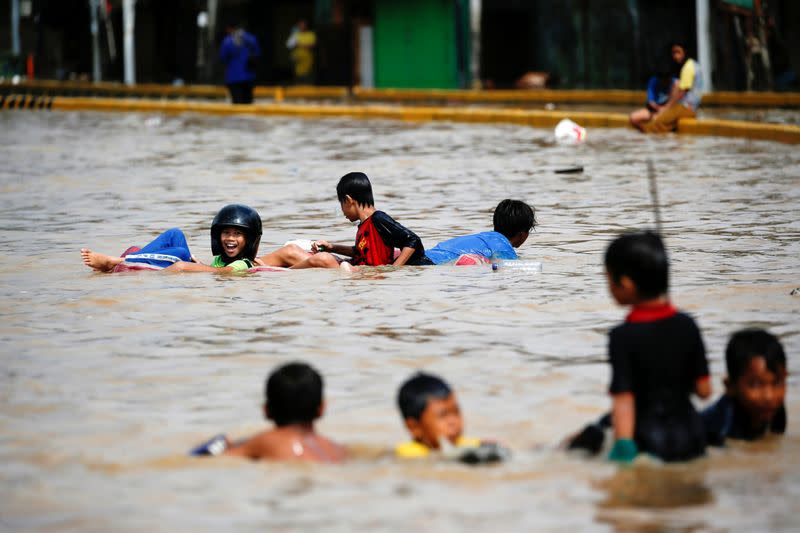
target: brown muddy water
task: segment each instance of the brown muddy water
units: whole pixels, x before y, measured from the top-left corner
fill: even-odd
[[[621,130],[589,130],[588,142],[578,147],[554,145],[551,131],[507,126],[129,114],[7,112],[0,114],[0,347],[0,531],[302,530],[569,531],[788,531],[800,528],[800,385],[799,297],[789,293],[800,284],[800,150],[793,146],[733,139],[671,136],[652,138]],[[671,251],[674,302],[694,315],[703,329],[717,392],[724,371],[723,349],[730,332],[746,326],[765,326],[781,337],[789,358],[788,435],[758,444],[739,444],[687,465],[640,464],[628,470],[558,452],[559,440],[608,408],[605,332],[625,315],[607,296],[600,258],[609,239],[621,231],[652,226],[654,218],[646,173],[647,158],[654,160],[667,244]],[[263,252],[298,237],[351,241],[356,230],[340,215],[334,189],[339,176],[356,169],[372,177],[378,206],[417,232],[429,247],[445,237],[489,229],[493,205],[509,196],[535,204],[540,225],[520,252],[525,261],[541,261],[543,268],[426,267],[344,274],[337,271],[270,273],[237,277],[208,274],[94,274],[81,264],[81,246],[116,254],[173,226],[184,228],[195,255],[210,260],[209,224],[217,209],[234,201],[257,207],[264,220]],[[278,464],[186,457],[188,448],[221,431],[236,439],[265,427],[259,413],[264,376],[276,365],[295,358],[309,361],[325,374],[328,410],[318,429],[354,448],[356,459],[341,466]],[[458,391],[469,435],[502,440],[516,452],[508,464],[479,468],[437,462],[403,463],[383,452],[406,437],[394,404],[395,390],[416,368],[441,373]],[[583,164],[584,174],[554,175],[554,167]]]

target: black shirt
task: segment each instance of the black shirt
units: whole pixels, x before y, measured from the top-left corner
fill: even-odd
[[[701,421],[690,400],[698,379],[709,376],[703,341],[699,329],[691,317],[667,305],[652,317],[637,317],[635,309],[625,323],[612,329],[609,338],[609,351],[612,373],[610,394],[633,393],[636,413],[635,439],[639,448],[667,460],[685,460],[702,454],[705,447],[705,436]]]
[[[785,433],[787,422],[785,406],[781,406],[770,423],[762,428],[753,429],[745,412],[733,398],[724,394],[720,399],[701,413],[706,430],[708,443],[717,446],[723,446],[726,438],[746,440],[755,440],[762,437],[769,432],[779,434]]]
[[[396,221],[390,216],[384,212],[378,210],[373,213],[371,217],[373,225],[383,241],[389,246],[393,248],[397,248],[401,250],[406,247],[415,249],[413,254],[406,264],[410,265],[431,264],[429,260],[425,257],[425,251],[421,239],[413,232]]]

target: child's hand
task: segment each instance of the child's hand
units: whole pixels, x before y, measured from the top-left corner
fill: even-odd
[[[329,251],[332,249],[332,245],[328,241],[322,240],[312,241],[311,249],[312,253],[315,253],[325,251]]]
[[[200,260],[195,257],[197,256],[191,255],[191,261],[198,264],[204,265],[206,263],[204,263]]]
[[[638,448],[634,440],[630,439],[618,439],[615,443],[608,457],[609,460],[620,463],[630,463],[635,459],[638,454]]]

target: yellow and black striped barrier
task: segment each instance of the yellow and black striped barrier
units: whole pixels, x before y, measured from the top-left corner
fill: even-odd
[[[133,112],[152,112],[169,114],[194,113],[229,115],[291,116],[305,118],[321,118],[344,117],[356,119],[383,119],[418,122],[445,121],[468,123],[512,124],[550,129],[564,118],[569,118],[588,128],[630,128],[627,114],[583,111],[553,111],[479,107],[368,105],[294,104],[277,102],[240,105],[216,102],[182,101],[121,98],[52,97],[11,94],[2,96],[0,109],[47,109],[67,111]],[[708,119],[683,119],[679,122],[678,133],[735,137],[800,144],[800,126]]]
[[[0,109],[52,109],[53,97],[45,95],[11,94],[10,95],[0,94]]]

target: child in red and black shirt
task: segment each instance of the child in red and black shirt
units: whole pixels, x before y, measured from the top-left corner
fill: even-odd
[[[375,208],[371,185],[368,177],[362,172],[351,172],[342,177],[337,186],[337,194],[343,214],[352,222],[360,220],[354,246],[332,244],[323,240],[315,241],[312,245],[313,257],[320,262],[331,254],[343,255],[351,258],[351,263],[356,266],[372,266],[389,265],[400,266],[405,264],[412,265],[432,264],[425,256],[425,251],[419,236],[398,223],[387,214]],[[395,248],[400,250],[399,256],[395,257]]]
[[[666,461],[688,460],[704,454],[706,445],[705,428],[689,397],[694,393],[705,399],[711,394],[708,366],[700,330],[690,316],[677,310],[668,300],[668,257],[661,238],[655,232],[624,234],[610,244],[604,257],[609,290],[618,304],[633,307],[623,323],[615,327],[609,332],[609,355],[612,373],[609,391],[612,397],[612,414],[588,426],[569,443],[568,447],[598,452],[602,445],[604,427],[612,425],[615,441],[608,459],[623,462],[632,461],[639,452],[645,452]]]
[[[612,372],[610,391],[612,398],[612,423],[616,441],[610,455],[611,460],[629,461],[641,450],[667,461],[687,460],[704,454],[706,443],[704,426],[690,399],[692,392],[706,399],[711,393],[708,365],[700,331],[692,318],[673,307],[668,298],[668,257],[661,238],[655,232],[626,234],[614,240],[606,250],[605,261],[609,290],[618,304],[632,307],[624,323],[612,329],[609,335],[609,353]]]

